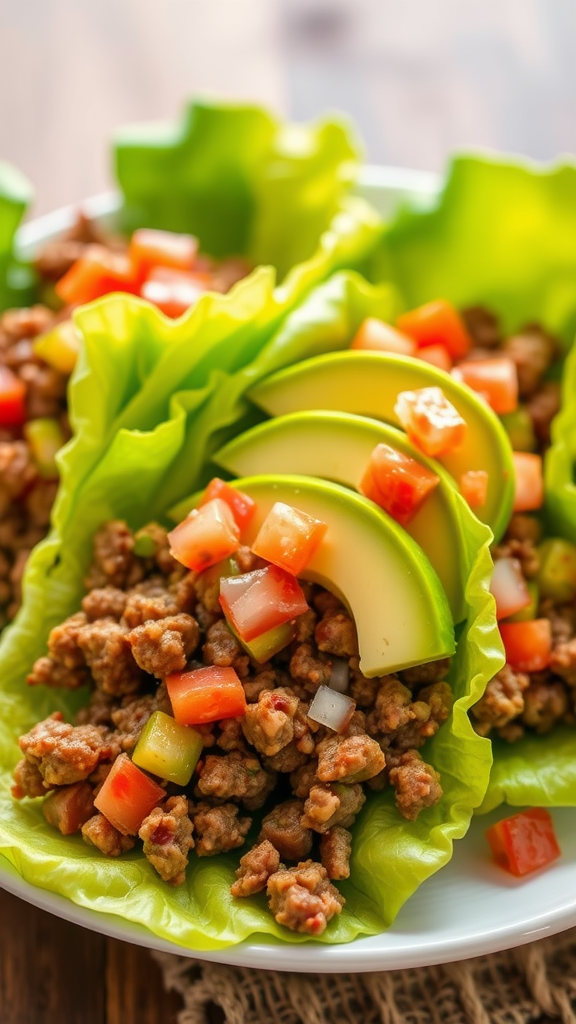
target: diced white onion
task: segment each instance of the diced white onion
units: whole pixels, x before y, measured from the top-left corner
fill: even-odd
[[[342,693],[347,693],[349,685],[349,665],[347,660],[342,658],[334,658],[332,665],[332,670],[329,685],[330,689]]]
[[[531,597],[518,560],[510,557],[499,558],[495,563],[490,586],[491,592],[495,599],[496,605],[496,614],[498,619],[505,618],[530,605]]]
[[[337,732],[344,731],[355,709],[355,701],[343,694],[327,686],[321,685],[317,691],[311,704],[308,713],[309,718]]]

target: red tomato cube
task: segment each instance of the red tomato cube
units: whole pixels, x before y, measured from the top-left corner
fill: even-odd
[[[186,519],[168,534],[171,553],[175,559],[188,568],[200,572],[227,558],[238,549],[240,540],[240,531],[229,505],[220,498],[215,498],[191,512]]]
[[[299,575],[306,566],[327,530],[327,524],[296,508],[281,502],[276,502],[264,520],[252,546],[252,551],[257,555],[276,565],[295,576]]]
[[[507,661],[514,670],[520,672],[535,672],[545,670],[550,664],[552,649],[552,635],[550,619],[543,618],[518,622],[500,624],[500,632],[505,651]]]
[[[81,256],[60,279],[55,286],[56,295],[67,305],[75,305],[87,303],[112,292],[126,292],[136,294],[138,289],[128,258],[122,254],[112,252],[101,245],[89,245]]]
[[[518,377],[515,363],[507,357],[497,357],[493,358],[461,362],[452,370],[452,376],[483,396],[494,411],[498,414],[505,414],[514,411],[518,405]]]
[[[226,617],[234,630],[243,641],[250,641],[307,611],[308,605],[304,594],[295,577],[276,565],[271,565],[251,572],[221,580],[220,591],[220,602]]]
[[[203,668],[173,674],[167,677],[166,685],[175,720],[182,725],[197,725],[243,715],[246,709],[246,699],[243,686],[235,670],[230,667],[208,666]]]
[[[214,477],[208,485],[204,493],[201,504],[203,505],[214,498],[220,498],[229,505],[240,530],[244,530],[254,515],[256,508],[256,504],[252,498],[231,486],[220,478]]]
[[[544,485],[542,463],[542,459],[540,455],[524,452],[514,452],[513,457],[515,476],[515,494],[513,508],[514,512],[522,512],[540,509],[544,502]]]
[[[189,310],[209,288],[209,275],[200,273],[185,272],[163,267],[155,267],[140,288],[140,296],[159,308],[167,317],[178,318]]]
[[[434,456],[446,454],[455,450],[463,442],[467,427],[466,423],[452,404],[446,398],[441,388],[434,386],[411,391],[400,392],[394,410],[400,422],[413,442],[427,455]]]
[[[497,823],[485,831],[495,862],[515,876],[520,877],[548,865],[560,856],[561,852],[555,834],[551,814],[544,808],[533,808],[519,813]]]
[[[126,754],[121,754],[115,761],[94,801],[94,805],[118,831],[125,835],[136,835],[143,821],[151,811],[166,795],[166,791],[137,767]]]
[[[505,557],[496,560],[493,571],[490,586],[490,590],[495,599],[496,607],[496,616],[498,620],[504,619],[529,606],[531,602],[531,596],[525,579],[523,575],[520,563],[517,559]]]
[[[7,367],[0,365],[0,427],[7,428],[22,426],[26,419],[26,384]]]
[[[411,356],[415,350],[415,342],[410,338],[383,321],[370,317],[363,321],[352,342],[351,347],[354,350],[381,351]]]
[[[359,486],[361,492],[381,507],[391,516],[402,525],[407,525],[439,483],[439,476],[415,460],[386,444],[381,443],[377,445],[373,451]]]
[[[163,267],[185,271],[189,271],[193,269],[198,251],[198,241],[194,236],[167,231],[143,228],[135,231],[130,241],[128,253],[135,278],[142,283],[156,267]]]
[[[461,475],[460,480],[460,492],[471,508],[479,507],[485,504],[487,495],[488,485],[488,473],[484,470],[470,470]]]
[[[399,330],[413,338],[419,347],[424,347],[432,345],[443,345],[454,359],[460,359],[466,355],[471,347],[472,343],[463,321],[454,306],[445,300],[438,299],[403,314],[396,319]]]
[[[416,353],[416,357],[431,364],[448,373],[452,370],[453,360],[450,353],[444,344],[435,344],[419,348]]]

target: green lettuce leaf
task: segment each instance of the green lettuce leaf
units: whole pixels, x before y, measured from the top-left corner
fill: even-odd
[[[221,394],[227,424],[236,413],[250,375],[223,377],[219,367],[158,405],[156,421],[109,430],[130,408],[146,412],[136,401],[152,380],[165,384],[163,359],[177,342],[167,346],[151,371],[149,363],[155,350],[150,308],[129,298],[104,300],[80,314],[87,345],[81,366],[71,384],[70,400],[79,434],[74,444],[92,452],[88,473],[69,447],[62,460],[62,495],[56,508],[52,535],[32,554],[26,573],[24,606],[14,625],[6,631],[0,646],[0,690],[3,712],[0,734],[0,852],[29,883],[55,891],[83,906],[145,924],[154,934],[199,951],[227,946],[248,937],[300,942],[304,939],[277,926],[267,909],[264,895],[235,902],[228,893],[238,855],[191,860],[185,885],[175,890],[163,884],[141,854],[134,851],[117,860],[107,860],[76,837],[63,838],[46,825],[38,801],[13,802],[9,796],[10,775],[18,756],[17,735],[56,707],[70,715],[87,695],[25,688],[24,679],[34,659],[43,652],[50,627],[77,609],[82,593],[82,579],[90,559],[90,540],[97,525],[111,517],[124,517],[134,529],[168,510],[168,497],[184,498],[205,468],[185,466],[181,453],[193,449],[198,422],[212,395]],[[372,794],[354,828],[355,844],[351,879],[342,886],[347,902],[342,914],[332,922],[321,941],[344,942],[385,929],[418,885],[449,860],[453,841],[466,832],[473,809],[481,802],[491,767],[490,743],[474,734],[467,713],[503,661],[488,587],[490,533],[460,500],[461,528],[467,555],[461,567],[468,608],[451,674],[456,699],[452,715],[423,752],[441,771],[445,796],[413,824],[399,817],[390,793]],[[385,315],[395,298],[388,287],[369,287],[357,275],[341,274],[318,289],[252,356],[252,366],[266,372],[344,341],[344,335],[366,315]],[[102,383],[105,368],[109,388],[94,426],[100,440],[90,436],[92,419],[81,415],[84,399]],[[216,350],[222,336],[216,326],[231,310],[211,315]],[[216,381],[233,382],[230,390],[217,391]],[[93,339],[85,317],[98,328]],[[206,420],[203,437],[212,437]],[[126,342],[118,346],[114,331]]]
[[[373,260],[372,275],[376,280],[390,280],[399,287],[408,308],[442,296],[461,306],[482,304],[500,314],[505,331],[513,331],[526,322],[537,320],[571,344],[576,328],[576,185],[576,166],[565,162],[550,168],[539,168],[526,162],[463,156],[453,159],[438,200],[427,210],[404,208],[387,228]]]
[[[292,266],[310,258],[317,248],[319,237],[336,215],[357,169],[358,147],[347,124],[337,119],[322,120],[312,125],[284,125],[259,107],[197,101],[190,103],[176,123],[132,126],[117,134],[114,147],[115,169],[124,200],[123,222],[128,231],[142,225],[198,235],[203,250],[213,256],[244,255],[256,265],[272,264],[282,278]]]
[[[460,156],[452,162],[443,191],[430,210],[404,209],[384,233],[373,262],[372,273],[377,278],[395,282],[409,308],[442,295],[460,306],[482,304],[500,314],[505,331],[512,331],[528,321],[538,321],[571,345],[576,325],[576,166],[566,163],[544,170],[525,163]],[[494,764],[482,811],[489,811],[504,801],[512,805],[576,805],[576,735],[573,729],[559,728],[547,736],[529,736],[511,745],[494,740]],[[553,445],[546,459],[546,511],[549,530],[576,541],[576,489],[572,470],[576,453],[576,357],[573,349],[565,364],[562,411],[553,427]]]
[[[11,307],[25,304],[31,299],[34,276],[30,269],[17,259],[14,248],[15,233],[23,216],[33,198],[32,187],[26,178],[11,165],[0,161],[0,311]]]

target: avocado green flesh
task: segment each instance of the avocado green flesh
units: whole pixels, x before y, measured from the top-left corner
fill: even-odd
[[[462,474],[471,470],[485,470],[488,475],[488,492],[485,504],[475,510],[477,517],[490,526],[497,540],[501,538],[511,516],[514,493],[514,474],[510,442],[497,417],[482,400],[469,389],[434,367],[414,358],[378,353],[346,351],[311,358],[272,375],[254,387],[249,393],[249,399],[272,416],[313,409],[329,409],[370,416],[400,425],[394,409],[399,392],[438,385],[467,423],[466,439],[457,450],[438,459],[458,483]]]
[[[421,549],[406,532],[368,500],[340,485],[303,476],[249,476],[235,481],[233,485],[253,498],[257,506],[255,516],[242,536],[243,543],[252,544],[263,521],[276,501],[281,501],[308,513],[329,525],[326,534],[301,576],[325,587],[343,600],[355,621],[358,633],[361,671],[369,678],[450,656],[454,653],[455,643],[451,612],[439,579]]]
[[[457,505],[464,500],[457,492],[451,477],[437,463],[418,452],[403,432],[385,423],[353,414],[328,411],[311,411],[276,417],[245,432],[217,452],[213,457],[214,462],[236,476],[273,473],[296,474],[325,478],[357,489],[372,452],[377,444],[384,443],[413,458],[439,476],[441,481],[409,523],[403,527],[422,548],[439,577],[447,597],[455,623],[465,618],[466,610],[460,567],[464,555],[461,544]]]

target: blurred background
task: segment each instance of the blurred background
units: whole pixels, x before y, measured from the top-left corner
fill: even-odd
[[[479,148],[520,153],[545,162],[576,150],[576,3],[572,0],[0,0],[0,158],[11,161],[28,175],[36,187],[35,214],[109,188],[108,143],[116,126],[132,121],[174,118],[187,97],[199,92],[260,101],[284,115],[303,121],[331,108],[344,111],[356,120],[370,161],[439,172],[452,148]]]

